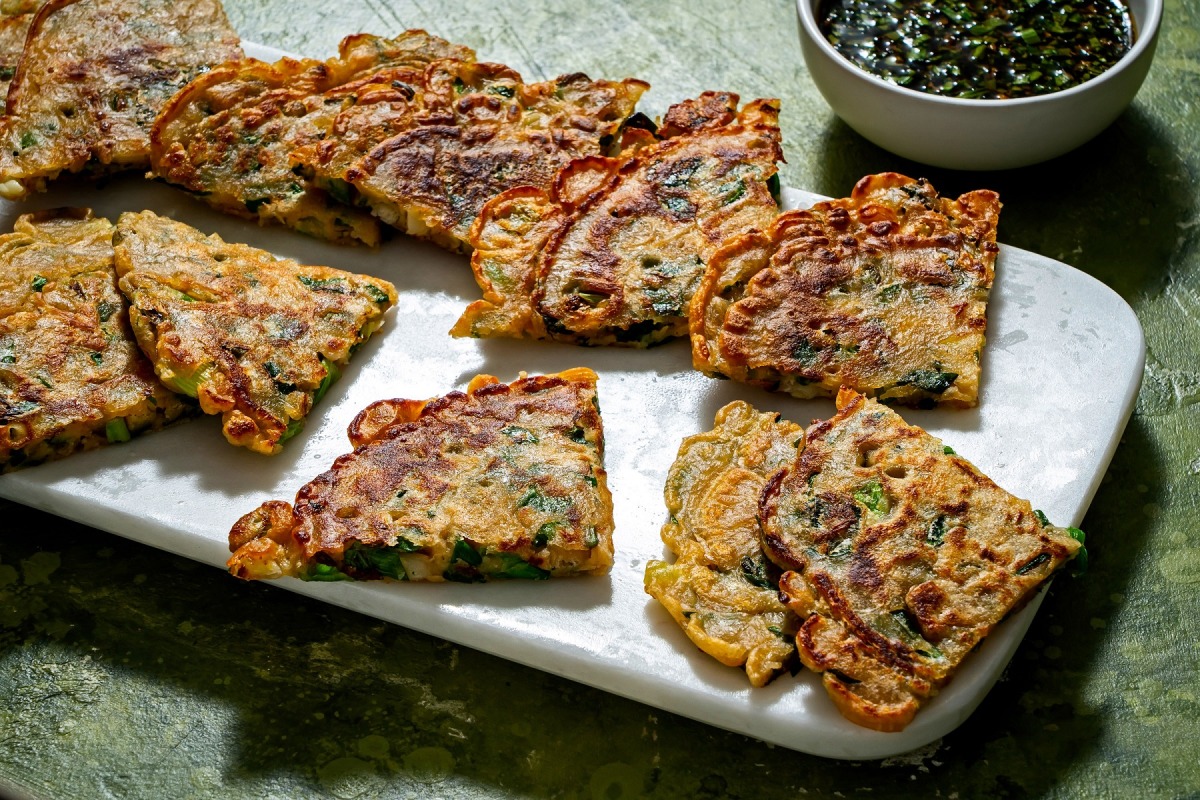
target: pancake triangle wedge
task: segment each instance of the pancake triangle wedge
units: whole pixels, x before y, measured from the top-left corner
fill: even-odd
[[[293,503],[272,500],[242,517],[229,533],[231,574],[248,580],[293,576],[308,580],[480,581],[505,578],[535,580],[558,576],[607,573],[613,562],[613,507],[603,463],[603,434],[596,392],[596,374],[580,367],[554,375],[524,377],[507,385],[486,374],[473,378],[466,390],[426,401],[384,399],[362,410],[348,429],[353,451],[338,458],[330,469],[300,489]]]
[[[113,239],[121,291],[130,299],[130,324],[161,381],[177,391],[198,399],[204,412],[222,415],[225,439],[263,454],[274,454],[303,427],[305,417],[339,375],[353,351],[381,325],[384,312],[397,300],[394,287],[384,280],[321,266],[304,265],[247,245],[229,243],[174,220],[146,211],[121,215]]]

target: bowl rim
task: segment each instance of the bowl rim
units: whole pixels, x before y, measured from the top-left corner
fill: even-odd
[[[803,33],[808,38],[840,67],[876,86],[909,98],[953,107],[974,108],[1009,108],[1042,104],[1097,89],[1133,64],[1156,40],[1164,10],[1165,0],[1145,0],[1147,12],[1145,21],[1134,17],[1138,34],[1133,46],[1120,59],[1101,74],[1073,87],[1045,94],[1019,98],[993,99],[951,97],[912,89],[887,81],[855,64],[835,49],[821,32],[816,22],[815,8],[821,0],[796,0],[798,15]],[[1122,0],[1129,8],[1133,16],[1132,3],[1128,0]]]

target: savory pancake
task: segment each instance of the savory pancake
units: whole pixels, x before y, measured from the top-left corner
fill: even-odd
[[[676,556],[674,562],[648,561],[645,572],[645,590],[662,604],[697,646],[727,666],[744,666],[753,686],[764,686],[795,657],[793,639],[799,622],[778,598],[779,571],[762,553],[757,516],[759,496],[770,475],[793,461],[804,440],[803,428],[774,414],[760,413],[740,400],[717,411],[714,430],[686,438],[669,472],[664,493],[670,518],[660,533],[669,550]]]
[[[149,136],[154,117],[179,88],[212,65],[242,56],[238,41],[218,0],[136,0],[50,0],[36,14],[8,93],[7,116],[0,119],[0,196],[13,200],[45,188],[46,181],[63,172],[96,172],[145,167],[149,164]]]
[[[0,473],[115,442],[124,442],[137,433],[157,429],[185,414],[188,408],[155,378],[152,367],[139,350],[129,328],[126,302],[117,289],[113,265],[112,224],[84,209],[52,209],[18,217],[12,232],[0,236]]]
[[[412,235],[427,238],[448,249],[466,252],[470,227],[487,201],[503,191],[520,186],[547,187],[559,168],[576,158],[597,155],[616,144],[620,130],[648,85],[636,79],[594,81],[579,73],[548,81],[526,85],[518,73],[503,65],[448,59],[429,64],[420,83],[378,88],[383,91],[367,92],[333,124],[337,133],[310,155],[296,154],[314,172],[321,185],[352,189],[382,220]]]
[[[921,406],[974,407],[978,401],[981,352],[985,342],[986,304],[994,277],[996,225],[1001,204],[993,191],[973,191],[954,200],[939,197],[929,182],[886,173],[862,178],[849,197],[782,214],[767,232],[752,232],[731,241],[713,258],[690,309],[690,325],[694,365],[701,371],[804,398],[835,395],[841,385],[885,402]]]
[[[24,45],[27,32],[33,20],[34,14],[40,4],[40,0],[31,4],[33,8],[18,6],[11,9],[7,6],[0,5],[0,39],[0,111],[6,106],[7,92],[15,73]]]
[[[490,200],[471,232],[472,267],[484,297],[468,307],[452,331],[454,336],[550,338],[582,344],[645,347],[687,332],[687,306],[709,259],[725,239],[750,229],[767,227],[778,212],[776,163],[782,159],[776,100],[756,100],[737,111],[738,95],[708,93],[670,108],[660,132],[661,140],[638,147],[632,154],[614,158],[595,157],[576,161],[560,172],[547,190],[518,188]]]
[[[155,175],[192,193],[223,212],[263,222],[277,222],[318,238],[343,243],[379,244],[379,224],[367,211],[347,206],[345,192],[319,190],[293,164],[292,153],[320,142],[327,136],[338,113],[360,101],[361,90],[373,80],[385,80],[387,84],[419,81],[425,63],[442,58],[473,60],[472,51],[414,29],[392,40],[363,34],[346,37],[339,45],[339,56],[327,61],[286,59],[270,64],[251,59],[221,65],[194,81],[172,99],[154,123],[150,164]]]
[[[325,267],[303,265],[243,244],[228,244],[215,235],[207,236],[188,225],[148,212],[122,214],[113,237],[120,290],[131,300],[130,320],[140,346],[153,363],[159,378],[174,390],[198,399],[204,412],[223,416],[223,430],[228,442],[266,454],[278,453],[282,443],[302,429],[305,416],[338,376],[354,348],[382,324],[382,315],[396,300],[395,289],[388,281]]]
[[[348,429],[354,451],[336,459],[332,468],[299,490],[294,505],[274,500],[243,516],[230,531],[230,573],[245,579],[265,579],[291,575],[307,580],[367,580],[378,579],[471,582],[497,578],[536,579],[579,574],[605,574],[612,565],[612,502],[603,465],[603,433],[596,393],[596,374],[580,367],[556,375],[523,377],[508,386],[485,374],[473,379],[466,390],[428,401],[384,400],[366,407]]]
[[[764,549],[786,571],[779,583],[788,605],[803,621],[795,640],[803,664],[822,673],[825,687],[843,715],[857,724],[887,732],[904,729],[922,704],[951,678],[959,664],[1001,620],[1031,597],[1055,570],[1082,551],[1083,533],[1077,529],[1053,527],[1025,501],[1010,495],[931,435],[904,422],[893,410],[845,389],[837,396],[838,414],[811,427],[795,463],[773,476],[763,493],[760,508]]]

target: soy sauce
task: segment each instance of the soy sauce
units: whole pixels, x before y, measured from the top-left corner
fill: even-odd
[[[1096,77],[1118,61],[1133,46],[1134,28],[1129,8],[1120,0],[1001,0],[995,3],[978,0],[821,0],[816,20],[825,36],[842,55],[861,68],[898,85],[925,92],[960,98],[997,99],[1025,97],[1060,91]]]

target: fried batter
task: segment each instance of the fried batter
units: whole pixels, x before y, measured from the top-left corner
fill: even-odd
[[[118,291],[113,267],[112,224],[84,209],[54,209],[18,217],[13,232],[0,236],[0,472],[32,465],[110,443],[128,441],[133,434],[156,429],[184,415],[189,409],[155,378],[152,367],[139,350],[128,325],[127,304]]]
[[[903,730],[923,703],[951,678],[960,663],[1001,620],[1032,596],[1054,571],[1081,551],[1082,531],[1054,527],[1026,501],[1007,493],[931,435],[906,423],[890,409],[847,389],[837,396],[838,414],[808,429],[805,446],[793,464],[773,477],[762,494],[760,509],[764,549],[785,572],[779,584],[789,608],[803,620],[795,641],[804,665],[823,674],[824,686],[844,716],[857,724],[883,731]]]
[[[0,101],[6,105],[7,92],[15,73],[24,45],[27,33],[40,1],[31,8],[20,7],[10,10],[6,7],[0,7],[0,44]]]
[[[367,92],[334,123],[335,134],[310,156],[298,155],[314,171],[322,185],[351,189],[384,221],[412,235],[430,239],[448,249],[466,252],[470,228],[486,201],[506,190],[519,186],[547,187],[557,171],[575,158],[598,155],[616,142],[620,129],[649,85],[639,80],[594,81],[581,74],[566,75],[550,81],[528,84],[512,69],[498,64],[443,60],[430,64],[418,84],[389,87],[376,84],[376,91]]]
[[[794,658],[797,619],[778,599],[779,570],[762,554],[757,517],[759,496],[769,477],[792,461],[805,440],[802,427],[738,401],[718,410],[715,430],[685,438],[668,475],[664,496],[670,516],[660,535],[676,558],[674,562],[648,561],[645,572],[645,590],[666,608],[698,647],[727,666],[744,666],[753,686],[764,686]]]
[[[687,309],[706,264],[724,239],[747,230],[767,227],[778,212],[776,163],[782,159],[776,100],[756,100],[737,111],[738,95],[710,93],[674,106],[665,117],[659,141],[639,147],[631,156],[580,159],[561,171],[547,191],[519,187],[490,201],[472,229],[472,269],[485,297],[469,306],[452,331],[454,336],[550,338],[582,344],[644,347],[687,333]]]
[[[842,385],[889,403],[921,406],[973,407],[977,405],[988,296],[993,282],[999,200],[993,191],[973,191],[954,200],[939,197],[930,183],[889,172],[861,179],[849,197],[781,215],[767,233],[749,233],[731,241],[712,259],[690,309],[690,325],[694,366],[702,371],[803,398],[833,396]]]
[[[30,191],[44,190],[47,181],[64,172],[97,172],[146,167],[149,163],[150,129],[156,114],[179,88],[212,65],[242,56],[238,41],[218,0],[138,0],[134,3],[115,0],[50,0],[35,15],[8,94],[7,115],[0,120],[0,196],[16,200]]]
[[[279,453],[282,443],[302,429],[305,416],[338,376],[354,348],[382,324],[382,315],[396,300],[395,288],[387,281],[321,266],[306,266],[246,245],[226,243],[215,235],[207,236],[187,225],[147,212],[122,214],[113,238],[120,287],[131,303],[130,319],[139,344],[153,363],[156,373],[169,387],[198,399],[205,413],[222,414],[226,440],[264,454]]]
[[[479,581],[497,578],[538,579],[569,575],[606,573],[612,564],[612,502],[603,465],[603,434],[596,394],[596,375],[589,369],[573,369],[556,375],[523,377],[508,386],[485,374],[474,378],[466,390],[428,401],[383,400],[365,408],[348,429],[354,451],[338,458],[332,468],[298,491],[294,505],[274,500],[240,518],[230,533],[230,573],[245,579],[265,579],[291,575],[307,580],[366,580]]]
[[[153,126],[151,159],[154,174],[194,194],[223,212],[263,222],[279,223],[315,237],[342,243],[379,244],[379,224],[367,211],[348,206],[346,193],[335,186],[332,194],[313,185],[293,161],[293,151],[303,151],[325,139],[340,112],[374,96],[364,90],[378,80],[391,87],[419,81],[425,65],[436,59],[474,60],[472,51],[415,29],[391,40],[360,33],[341,40],[338,57],[325,61],[284,58],[272,65],[251,59],[224,64],[192,82],[165,107]]]

